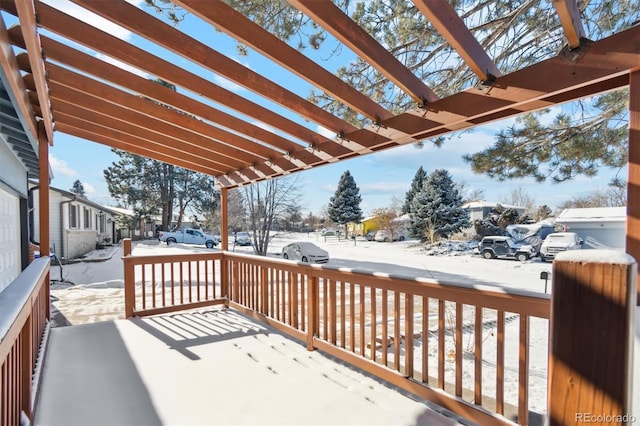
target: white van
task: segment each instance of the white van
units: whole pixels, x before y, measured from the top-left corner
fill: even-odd
[[[581,249],[584,242],[575,232],[561,232],[559,233],[552,233],[547,235],[540,248],[540,256],[542,261],[553,260],[556,254],[563,251]]]

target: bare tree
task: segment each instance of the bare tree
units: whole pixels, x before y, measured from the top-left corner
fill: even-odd
[[[269,243],[270,242],[272,226],[277,219],[284,214],[293,206],[297,204],[300,197],[298,185],[298,180],[297,175],[293,175],[256,183],[243,187],[243,193],[248,213],[248,218],[249,230],[253,235],[253,242],[254,252],[259,255],[266,256]]]
[[[558,208],[560,211],[566,208],[580,208],[603,207],[621,207],[626,205],[627,199],[626,187],[622,185],[613,185],[605,190],[597,190],[590,193],[585,196],[580,197],[576,196],[569,200],[559,205]]]
[[[526,209],[525,212],[531,212],[535,204],[535,200],[528,194],[524,191],[522,187],[518,187],[517,189],[513,189],[507,196],[502,196],[501,203],[519,207],[523,207]]]

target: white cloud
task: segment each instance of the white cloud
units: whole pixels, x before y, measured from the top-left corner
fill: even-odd
[[[114,58],[109,56],[99,53],[95,57],[103,61],[111,64],[126,71],[127,71],[144,78],[147,79],[149,78],[149,74],[141,70]]]
[[[375,182],[371,183],[366,183],[361,186],[362,191],[371,192],[392,192],[405,191],[409,188],[409,183],[405,182]]]
[[[92,26],[97,28],[122,40],[128,40],[131,36],[132,33],[128,30],[105,19],[67,0],[43,0],[49,5]],[[142,2],[140,1],[136,1],[134,2],[129,2],[136,5]]]
[[[68,177],[72,177],[77,176],[77,172],[74,169],[70,168],[64,160],[61,160],[53,156],[50,156],[49,161],[55,176],[56,175],[59,175]]]
[[[89,196],[96,193],[96,190],[94,186],[88,183],[84,182],[82,184],[86,194]]]
[[[247,90],[245,88],[226,78],[220,75],[216,75],[214,78],[215,82],[220,86],[232,92],[237,93]]]

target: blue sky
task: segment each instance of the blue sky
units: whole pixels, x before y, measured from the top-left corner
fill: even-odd
[[[436,169],[448,169],[455,182],[463,182],[471,190],[483,190],[486,200],[499,202],[508,199],[512,191],[520,188],[533,199],[537,205],[547,204],[552,208],[573,197],[584,195],[598,189],[604,189],[616,170],[601,170],[597,177],[590,179],[580,177],[570,183],[558,184],[540,184],[528,179],[500,182],[472,173],[468,165],[462,159],[463,154],[476,152],[491,145],[495,132],[513,123],[512,119],[486,125],[471,132],[455,135],[440,148],[435,148],[427,141],[424,148],[418,149],[411,145],[400,147],[337,163],[327,165],[298,173],[303,193],[304,212],[319,213],[334,193],[339,179],[345,169],[350,171],[360,189],[363,201],[361,207],[366,216],[375,208],[386,207],[391,204],[393,197],[403,199],[418,168],[422,166],[428,173]],[[110,198],[102,171],[118,159],[107,147],[56,132],[53,146],[50,150],[50,159],[54,177],[52,186],[63,189],[70,189],[76,178],[82,182],[89,198],[94,201],[108,205],[116,204]],[[274,81],[299,93],[307,93],[310,87],[307,83],[267,61],[254,51],[244,57],[237,54],[235,41],[218,32],[212,34],[210,43],[217,50],[253,70],[258,70]],[[212,73],[198,69],[199,74],[243,96],[254,97],[256,101],[286,116],[293,117],[293,113],[253,95],[248,91]],[[127,30],[111,27],[108,32],[144,48],[150,47],[146,41],[134,38]],[[204,29],[197,21],[183,22],[178,28],[182,31],[195,34]],[[346,59],[329,55],[322,64],[331,71]],[[81,19],[102,28],[100,20],[83,14]],[[182,66],[188,66],[186,60],[175,55],[173,61]],[[57,8],[65,8],[64,0],[48,1]],[[327,132],[311,123],[301,123],[320,133]],[[334,41],[327,40],[328,46],[335,47]],[[340,55],[349,55],[344,49],[340,49]],[[172,56],[162,51],[162,56]],[[102,60],[114,61],[102,56]],[[621,177],[626,178],[624,171]]]

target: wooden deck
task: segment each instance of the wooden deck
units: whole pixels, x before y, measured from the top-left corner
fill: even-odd
[[[398,391],[318,351],[310,352],[305,347],[265,324],[256,321],[232,309],[212,309],[208,310],[56,328],[51,329],[35,425],[159,425],[322,424],[326,425],[369,424],[455,425],[460,423],[435,411],[425,403],[408,397]]]

